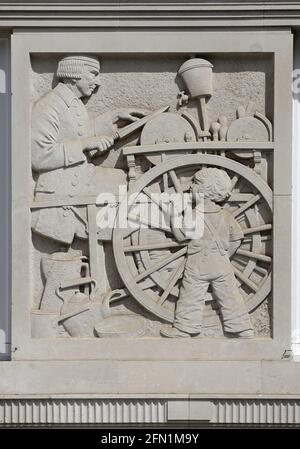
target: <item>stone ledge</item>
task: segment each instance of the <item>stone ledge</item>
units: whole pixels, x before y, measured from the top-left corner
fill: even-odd
[[[87,361],[83,362],[69,361],[39,361],[0,362],[0,398],[16,396],[33,397],[60,395],[64,397],[97,395],[140,395],[141,397],[155,395],[163,396],[168,395],[202,395],[218,397],[222,395],[226,397],[265,396],[287,396],[293,398],[300,395],[300,363],[287,361],[188,361],[166,361],[162,362],[144,361]]]

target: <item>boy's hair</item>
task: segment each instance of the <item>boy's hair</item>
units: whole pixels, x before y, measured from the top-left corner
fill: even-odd
[[[217,202],[221,202],[227,198],[230,194],[232,186],[230,177],[228,175],[224,170],[216,168],[203,168],[195,173],[193,180],[193,190],[199,193],[203,193],[205,198]]]

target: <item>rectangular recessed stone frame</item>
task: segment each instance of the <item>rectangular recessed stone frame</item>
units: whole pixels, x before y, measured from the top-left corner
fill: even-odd
[[[134,370],[140,361],[155,361],[158,369],[168,361],[173,361],[173,372],[176,376],[176,364],[182,367],[182,362],[207,360],[206,377],[210,378],[209,361],[222,361],[240,360],[244,368],[246,359],[254,361],[280,359],[285,351],[291,349],[291,214],[292,94],[288,87],[291,83],[293,40],[289,30],[267,31],[203,31],[199,30],[185,31],[131,31],[121,30],[50,32],[18,29],[12,34],[12,238],[12,360],[17,361],[34,360],[38,361],[56,360],[63,370],[65,360],[102,361],[102,365],[109,361],[104,391],[115,391],[109,367],[114,360],[114,369],[118,369],[118,361],[131,362],[131,376],[141,375],[140,370]],[[269,339],[237,340],[221,338],[183,341],[164,339],[130,339],[126,340],[108,339],[81,340],[77,339],[32,339],[30,333],[30,299],[32,294],[30,240],[30,190],[29,182],[31,174],[30,153],[30,53],[64,53],[81,52],[102,54],[123,53],[213,54],[220,53],[267,53],[273,55],[274,67],[274,191],[275,209],[274,218],[273,337]],[[127,382],[124,378],[118,385],[119,393]],[[90,392],[94,389],[94,375],[90,380]],[[146,384],[150,372],[144,372],[144,380]],[[217,368],[212,362],[211,369],[215,372]],[[212,390],[213,384],[206,388]],[[183,390],[178,385],[178,392]]]

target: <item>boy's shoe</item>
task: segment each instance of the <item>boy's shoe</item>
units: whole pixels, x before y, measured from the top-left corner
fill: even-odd
[[[192,336],[189,333],[181,331],[175,327],[166,325],[161,328],[160,333],[162,336],[172,338],[188,338]]]
[[[239,338],[252,338],[254,337],[254,333],[253,329],[249,329],[236,333],[236,336]]]
[[[242,338],[249,339],[254,337],[254,333],[253,329],[249,329],[238,332],[228,332],[224,331],[224,336],[228,338]]]

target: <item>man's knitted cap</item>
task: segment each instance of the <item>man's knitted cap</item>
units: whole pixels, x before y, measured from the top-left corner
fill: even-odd
[[[73,54],[75,55],[68,55],[64,57],[59,61],[57,69],[57,77],[60,79],[67,78],[80,79],[83,71],[84,65],[87,65],[95,68],[100,71],[100,63],[98,57],[91,55],[79,55]]]

